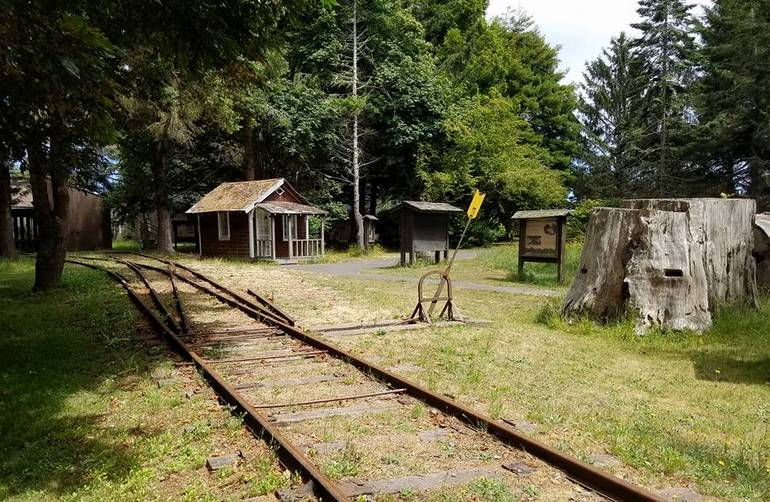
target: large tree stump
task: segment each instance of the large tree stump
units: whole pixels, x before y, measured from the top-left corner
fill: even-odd
[[[585,315],[598,320],[607,320],[628,311],[634,312],[640,333],[653,325],[672,330],[707,330],[712,324],[711,314],[721,305],[737,301],[755,302],[756,291],[752,225],[755,209],[755,201],[742,199],[653,199],[625,201],[624,208],[597,208],[591,214],[578,273],[562,305],[562,314],[566,316]]]

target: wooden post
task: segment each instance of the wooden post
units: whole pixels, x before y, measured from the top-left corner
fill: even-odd
[[[289,260],[293,259],[293,249],[292,232],[293,222],[292,215],[287,215],[286,222],[288,227],[287,231],[288,239],[288,244]]]
[[[324,257],[325,255],[325,237],[324,233],[325,231],[324,227],[325,223],[325,219],[322,215],[321,220],[321,232],[320,236],[321,240],[321,256]]]
[[[270,216],[271,222],[271,257],[274,262],[276,259],[276,240],[275,219],[275,215],[271,214]]]
[[[254,214],[255,210],[253,210],[248,213],[248,225],[249,229],[248,233],[249,237],[249,256],[252,261],[255,257],[255,252],[254,219]]]
[[[198,248],[199,258],[203,257],[202,256],[202,238],[200,220],[200,214],[197,215],[198,244]]]
[[[558,239],[557,256],[558,260],[557,269],[557,281],[560,285],[564,278],[566,240],[566,217],[559,217],[557,220],[558,233],[557,237]]]
[[[519,222],[519,230],[518,257],[518,279],[522,278],[524,271],[524,267],[523,248],[525,241],[525,236],[526,220],[522,218]]]

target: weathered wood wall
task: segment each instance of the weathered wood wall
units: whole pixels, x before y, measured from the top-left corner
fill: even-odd
[[[240,212],[229,212],[230,226],[230,240],[219,241],[218,232],[217,213],[203,213],[199,214],[200,219],[201,241],[201,256],[249,257],[249,244],[248,221],[246,213]]]

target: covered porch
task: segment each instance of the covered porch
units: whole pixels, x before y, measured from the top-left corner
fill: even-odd
[[[325,211],[311,206],[292,202],[276,201],[257,203],[253,210],[248,213],[249,229],[250,257],[254,259],[268,259],[276,261],[291,261],[324,257],[325,251]]]

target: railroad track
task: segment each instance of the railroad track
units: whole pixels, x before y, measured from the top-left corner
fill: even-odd
[[[241,294],[182,264],[138,253],[114,253],[110,258],[82,256],[67,262],[106,271],[125,288],[129,296],[172,348],[196,366],[221,399],[231,405],[257,437],[267,440],[274,448],[283,466],[308,481],[305,488],[320,500],[348,501],[362,496],[434,490],[468,483],[479,478],[499,479],[524,492],[538,493],[547,500],[574,500],[663,501],[659,496],[576,459],[523,434],[503,421],[496,421],[342,349],[298,327],[293,317],[253,291]],[[223,316],[227,318],[230,325],[222,327]]]

